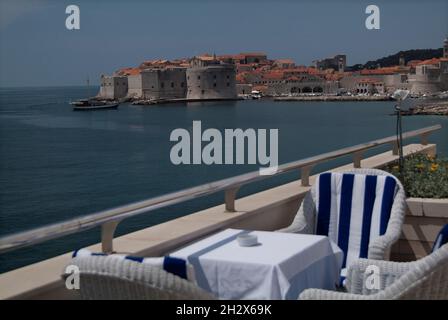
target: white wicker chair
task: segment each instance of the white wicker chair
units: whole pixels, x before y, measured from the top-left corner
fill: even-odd
[[[347,278],[347,287],[349,292],[347,293],[317,289],[308,289],[302,292],[298,299],[305,300],[360,300],[413,299],[448,299],[448,244],[446,244],[426,257],[414,262],[397,262],[360,259],[349,267]],[[370,276],[366,272],[367,267],[372,265],[377,266],[379,271],[380,281],[380,290],[368,290],[365,285],[367,276]]]
[[[86,299],[141,300],[145,299],[154,300],[182,300],[186,299],[191,300],[204,300],[215,299],[212,295],[206,292],[191,282],[183,279],[162,269],[157,267],[128,260],[121,260],[108,256],[91,256],[87,257],[77,257],[73,258],[70,264],[78,267],[80,271],[80,294],[82,299]]]
[[[376,169],[351,169],[342,173],[364,174],[365,175],[390,176],[396,181],[398,189],[394,199],[388,224],[386,233],[378,237],[369,243],[368,258],[377,260],[388,259],[389,250],[392,244],[397,241],[400,235],[405,213],[406,197],[404,189],[400,181],[390,174],[384,171]],[[276,231],[281,232],[285,232],[309,234],[313,234],[315,229],[316,217],[316,191],[314,185],[303,200],[298,212],[290,226]]]

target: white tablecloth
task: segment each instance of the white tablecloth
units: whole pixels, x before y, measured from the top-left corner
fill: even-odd
[[[334,289],[339,280],[343,254],[339,248],[326,237],[322,236],[260,231],[248,231],[233,229],[228,229],[172,253],[171,256],[186,259],[194,266],[196,278],[199,286],[222,299],[296,299],[303,290],[310,288]],[[259,244],[252,247],[240,247],[236,239],[236,235],[248,233],[257,235]]]

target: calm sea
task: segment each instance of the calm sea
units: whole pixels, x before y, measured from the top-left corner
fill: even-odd
[[[252,100],[233,102],[216,102],[146,106],[121,105],[117,110],[89,112],[72,112],[69,101],[87,96],[87,87],[57,87],[53,88],[28,88],[0,89],[0,236],[49,224],[120,205],[258,169],[257,165],[173,165],[168,155],[173,144],[168,139],[174,128],[192,128],[192,120],[201,120],[203,129],[250,128],[279,129],[279,162],[284,163],[395,134],[395,118],[389,115],[393,112],[393,102],[274,102],[270,100]],[[0,273],[9,270],[100,241],[99,230],[95,229],[0,256]],[[218,194],[129,219],[120,224],[117,233],[122,234],[184,215],[222,202],[223,194]],[[409,130],[440,123],[445,127],[430,138],[437,143],[439,152],[448,155],[448,118],[433,116],[404,118],[404,129]],[[292,173],[241,188],[240,195],[245,195],[298,178],[298,173]],[[349,161],[345,158],[318,166],[317,172]]]

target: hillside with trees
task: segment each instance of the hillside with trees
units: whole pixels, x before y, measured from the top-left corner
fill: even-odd
[[[398,65],[400,56],[403,56],[406,63],[412,60],[426,60],[428,59],[442,57],[443,53],[443,48],[437,49],[416,49],[401,51],[392,55],[375,60],[366,62],[365,64],[357,64],[352,66],[347,69],[354,71],[364,69],[372,69],[380,67],[388,67]]]

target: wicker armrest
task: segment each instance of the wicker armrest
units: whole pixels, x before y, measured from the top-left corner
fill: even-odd
[[[290,226],[275,231],[280,232],[294,233],[309,234],[314,234],[315,207],[311,192],[308,192],[304,198],[299,209]]]
[[[299,297],[299,300],[366,300],[370,297],[357,294],[347,293],[327,290],[319,289],[307,289],[302,292]]]
[[[350,293],[367,295],[376,293],[380,290],[382,290],[394,283],[396,279],[400,278],[404,273],[413,268],[416,262],[396,262],[368,259],[359,259],[349,267],[347,274],[347,289]],[[379,288],[377,289],[368,289],[366,285],[368,278],[373,275],[373,272],[378,272]],[[369,266],[373,270],[368,270]]]

